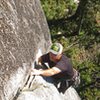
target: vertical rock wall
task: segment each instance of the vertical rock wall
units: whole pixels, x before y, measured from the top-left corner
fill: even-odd
[[[41,8],[40,1],[38,0],[0,0],[0,100],[12,100],[15,95],[16,95],[18,88],[22,87],[24,84],[26,77],[28,71],[31,66],[31,63],[35,60],[37,51],[39,50],[43,52],[41,53],[45,53],[51,43],[50,38],[48,26],[46,22],[46,21],[45,17]]]

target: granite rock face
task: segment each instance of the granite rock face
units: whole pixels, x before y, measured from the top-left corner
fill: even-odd
[[[28,73],[31,67],[34,67],[34,63],[40,55],[46,53],[48,50],[51,44],[51,38],[49,32],[48,26],[46,20],[46,19],[42,10],[41,5],[39,0],[0,0],[0,100],[49,100],[80,100],[80,99],[77,93],[73,88],[69,88],[65,93],[66,94],[60,94],[56,88],[53,84],[47,82],[40,76],[33,77],[33,76],[30,77],[31,81],[29,80],[28,82],[30,86],[31,87],[26,88],[25,85],[27,82],[28,77]]]
[[[13,100],[81,100],[75,89],[73,87],[69,87],[65,92],[63,95],[62,91],[60,94],[58,91],[56,87],[49,81],[50,82],[45,81],[45,79],[40,76],[34,76],[36,77],[30,76],[33,77],[33,82],[32,80],[31,84],[29,88],[23,88],[23,90],[19,92],[15,99]],[[32,79],[31,77],[30,79]]]
[[[62,98],[62,97],[56,88],[52,83],[47,82],[40,76],[37,76],[33,77],[33,80],[31,86],[29,88],[25,88],[24,90],[24,87],[22,91],[21,91],[16,99],[17,100],[64,100],[64,98]]]
[[[0,100],[12,100],[16,94],[19,88],[23,87],[24,83],[25,83],[26,77],[28,72],[31,67],[31,65],[36,58],[36,55],[38,51],[42,51],[40,52],[45,53],[48,49],[51,43],[49,31],[48,27],[44,14],[42,10],[41,5],[39,0],[0,0]]]

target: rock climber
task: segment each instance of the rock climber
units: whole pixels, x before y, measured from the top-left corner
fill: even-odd
[[[51,77],[53,80],[56,87],[57,87],[59,91],[59,92],[63,92],[64,93],[68,87],[69,87],[74,84],[76,80],[78,76],[79,76],[78,71],[77,71],[73,68],[71,60],[66,56],[63,53],[63,46],[59,43],[56,43],[52,44],[52,45],[49,52],[45,54],[40,57],[39,56],[38,63],[39,64],[44,65],[42,64],[47,63],[49,66],[49,68],[40,70],[41,69],[37,69],[33,68],[31,72],[32,75],[40,75],[44,77]],[[58,88],[58,83],[60,85]]]

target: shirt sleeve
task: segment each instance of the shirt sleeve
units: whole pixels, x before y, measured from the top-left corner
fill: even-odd
[[[60,61],[54,66],[60,69],[62,71],[67,71],[67,67],[65,63],[62,61]]]

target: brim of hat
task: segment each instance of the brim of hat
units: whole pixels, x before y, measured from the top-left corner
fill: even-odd
[[[57,52],[51,49],[50,52],[53,54],[57,55],[61,54],[61,52]]]

